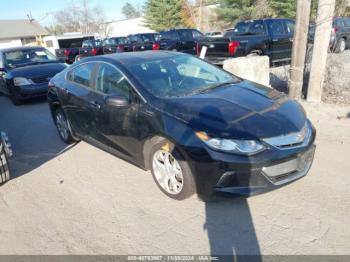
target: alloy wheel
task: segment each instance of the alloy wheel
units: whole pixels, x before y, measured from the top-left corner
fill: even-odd
[[[173,195],[177,195],[182,191],[184,182],[182,170],[177,160],[173,156],[172,154],[164,150],[157,150],[154,155],[152,162],[154,174],[157,181],[160,186],[168,193]]]
[[[67,141],[69,138],[69,132],[68,125],[67,121],[65,117],[62,113],[63,112],[58,112],[56,116],[56,123],[58,131],[63,140]]]

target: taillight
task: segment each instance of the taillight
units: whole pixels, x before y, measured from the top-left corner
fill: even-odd
[[[65,49],[64,52],[64,54],[67,58],[69,56],[70,52],[70,50],[69,49]]]
[[[152,50],[159,50],[160,48],[160,44],[158,43],[154,43],[152,46]]]
[[[196,52],[198,56],[200,55],[201,51],[201,47],[199,43],[197,43],[196,46]]]
[[[236,50],[240,44],[240,43],[236,41],[233,41],[229,43],[228,46],[229,55],[231,56],[235,56],[234,55],[236,51]]]
[[[124,52],[124,46],[122,45],[117,45],[117,52]]]
[[[98,52],[97,48],[93,48],[91,52],[93,56],[96,56]]]
[[[339,28],[337,27],[333,27],[332,30],[333,33],[337,33],[339,30]]]

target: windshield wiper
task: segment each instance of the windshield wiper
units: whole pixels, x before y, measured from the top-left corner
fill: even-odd
[[[239,82],[239,80],[232,80],[218,84],[212,85],[200,90],[194,90],[185,94],[185,96],[187,96],[201,94],[205,93],[211,90],[215,89],[229,85],[234,84]]]

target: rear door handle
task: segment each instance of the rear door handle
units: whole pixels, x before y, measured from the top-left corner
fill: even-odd
[[[101,109],[101,105],[95,101],[90,101],[89,104],[93,107],[97,109]]]

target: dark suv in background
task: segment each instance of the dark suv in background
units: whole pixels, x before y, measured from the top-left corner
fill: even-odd
[[[345,49],[350,48],[350,17],[335,17],[333,20],[333,25],[331,39],[331,50],[337,53],[341,53],[345,51]]]
[[[197,54],[197,43],[201,42],[205,37],[201,32],[195,29],[170,29],[172,30],[163,31],[159,33],[159,38],[160,50],[169,50],[182,52],[192,54]]]

